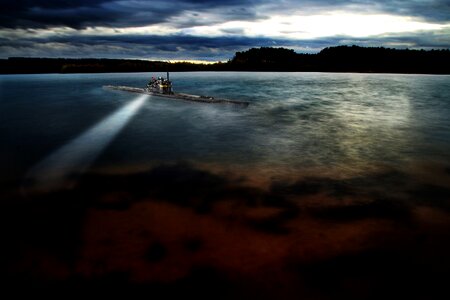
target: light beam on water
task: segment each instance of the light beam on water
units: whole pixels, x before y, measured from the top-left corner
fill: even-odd
[[[33,191],[49,191],[64,188],[70,188],[74,185],[73,176],[85,172],[102,152],[113,140],[139,110],[149,95],[141,95],[128,104],[113,113],[83,133],[48,156],[43,160],[30,169],[26,177],[27,186],[24,188],[26,192]]]

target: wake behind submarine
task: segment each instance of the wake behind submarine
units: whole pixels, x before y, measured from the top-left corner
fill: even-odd
[[[249,105],[249,102],[232,100],[208,96],[187,94],[183,93],[176,93],[172,91],[172,83],[169,78],[169,72],[167,72],[167,78],[160,77],[156,78],[152,77],[152,78],[145,88],[141,88],[125,86],[116,86],[108,85],[104,86],[104,88],[135,93],[146,94],[161,97],[195,102],[225,104],[231,104],[246,107]]]

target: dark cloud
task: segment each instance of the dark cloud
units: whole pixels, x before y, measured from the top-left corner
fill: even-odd
[[[52,0],[40,1],[21,0],[17,1],[2,1],[2,10],[0,13],[0,27],[9,28],[40,28],[55,25],[63,25],[73,27],[84,22],[97,22],[108,18],[113,19],[115,14],[109,15],[110,11],[105,11],[101,9],[101,5],[107,2],[113,2],[106,0],[98,0],[90,1],[86,0],[70,1],[64,1]]]
[[[86,1],[88,0],[66,1],[19,1],[3,5],[0,15],[0,28],[43,28],[55,26],[65,26],[79,29],[91,26],[106,26],[115,27],[138,26],[161,23],[185,11],[197,11],[198,16],[193,15],[197,21],[200,21],[202,12],[213,9],[223,9],[223,18],[255,18],[254,14],[249,11],[248,7],[252,5],[253,1],[247,1],[243,4],[239,1],[232,0],[228,1],[218,1],[206,0],[202,1],[188,0],[164,1],[160,0],[154,1],[132,1],[104,0]]]
[[[290,6],[306,12],[317,12],[336,9],[347,11],[357,11],[371,13],[386,13],[404,16],[410,16],[422,18],[430,21],[441,22],[450,20],[450,2],[447,0],[417,0],[413,1],[407,0],[376,0],[372,1],[362,0],[321,0],[317,1],[311,0],[305,0],[300,3],[296,1],[288,1]]]
[[[382,9],[385,11],[390,12],[401,15],[409,15],[422,18],[427,20],[439,22],[450,21],[450,2],[447,0],[416,1],[400,0],[395,0],[393,1],[380,1],[379,5],[381,10]]]
[[[21,0],[23,1],[1,1],[2,9],[0,13],[0,28],[43,28],[55,26],[66,26],[74,28],[84,28],[90,26],[106,26],[115,27],[140,26],[164,22],[185,12],[191,14],[189,18],[172,21],[179,26],[189,26],[195,24],[211,24],[219,21],[230,20],[253,20],[269,16],[275,12],[282,13],[299,11],[305,13],[321,12],[337,9],[347,11],[378,12],[417,17],[438,22],[448,21],[450,17],[450,3],[445,0],[417,1],[408,1],[398,0],[394,1],[380,0],[370,2],[363,0],[342,0],[332,1],[328,0],[314,1],[308,0],[300,2],[294,1],[285,1],[281,3],[273,0],[258,1],[250,0],[239,1],[235,0],[224,1],[210,0],[177,0],[168,2],[160,0],[154,1],[141,1],[95,0],[59,1],[55,0],[39,1]]]
[[[450,43],[450,39],[447,30],[432,32],[419,32],[415,34],[401,35],[390,35],[366,38],[355,38],[343,36],[330,37],[297,41],[299,40],[278,39],[258,37],[249,37],[236,35],[220,37],[206,37],[183,35],[169,35],[165,36],[157,35],[95,35],[91,36],[77,35],[36,38],[0,38],[0,49],[1,57],[5,58],[13,56],[54,57],[87,57],[161,59],[195,59],[215,61],[231,59],[236,51],[242,51],[250,48],[267,46],[292,48],[298,52],[317,52],[326,47],[341,45],[380,46],[391,48],[418,48],[429,49],[446,48]]]
[[[231,59],[236,50],[245,50],[252,47],[267,46],[273,46],[274,40],[269,38],[249,38],[241,36],[233,37],[204,37],[180,35],[166,36],[144,35],[117,35],[113,36],[69,36],[46,38],[39,38],[17,39],[12,40],[0,39],[0,51],[5,57],[12,56],[81,57],[126,57],[147,58],[162,57],[172,59],[197,59],[216,60]],[[298,42],[286,40],[276,40],[277,45],[295,46]]]

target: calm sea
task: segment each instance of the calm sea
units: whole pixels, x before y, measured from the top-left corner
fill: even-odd
[[[337,174],[358,173],[380,167],[404,168],[416,164],[430,163],[446,167],[450,166],[450,76],[373,74],[281,73],[237,73],[233,72],[193,73],[171,73],[175,91],[244,100],[251,103],[247,109],[225,105],[200,104],[150,97],[121,125],[110,124],[112,137],[102,145],[96,145],[102,132],[94,132],[91,138],[82,141],[80,147],[97,148],[93,158],[88,150],[78,160],[89,160],[89,168],[110,168],[117,169],[151,165],[155,163],[185,161],[196,164],[210,164],[238,170],[264,170],[274,176],[298,172],[304,173],[330,170]],[[164,74],[135,73],[131,74],[93,74],[1,75],[0,80],[0,136],[2,143],[0,150],[0,162],[3,180],[18,179],[40,162],[136,99],[138,95],[104,89],[103,84],[143,87],[152,75],[157,76]],[[54,161],[55,165],[64,161]]]
[[[120,287],[172,295],[201,294],[206,299],[239,299],[243,298],[278,299],[382,299],[389,295],[412,299],[437,299],[447,292],[450,217],[450,76],[375,74],[202,72],[204,73],[171,73],[175,91],[249,101],[248,107],[194,103],[103,89],[102,85],[123,85],[143,87],[151,77],[166,74],[98,74],[0,75],[0,233],[3,251],[0,258],[5,286],[16,287],[15,292],[28,286],[78,287]]]

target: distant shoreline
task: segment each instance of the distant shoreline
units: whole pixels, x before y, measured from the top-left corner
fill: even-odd
[[[250,71],[240,70],[237,71],[233,70],[228,70],[224,71],[220,70],[211,70],[181,71],[173,70],[172,72],[177,72],[181,73],[188,72],[197,72],[201,73],[205,72],[217,72],[254,73],[271,73],[269,72],[278,73],[304,73],[345,74],[383,74],[390,75],[388,74],[397,75],[418,75],[449,76],[450,72],[448,73],[416,73],[394,72],[366,72],[344,71],[256,71],[248,70]],[[117,74],[150,73],[161,73],[167,71],[161,70],[154,70],[150,71],[126,71],[118,72],[120,71],[100,72],[77,72],[69,73],[53,72],[19,73],[4,73],[0,72],[0,76],[5,75],[64,75],[87,74]]]
[[[112,73],[161,72],[169,71],[174,72],[205,71],[264,72],[315,72],[338,73],[373,73],[450,75],[450,50],[420,50],[377,48],[369,48],[354,46],[339,46],[324,49],[316,54],[302,54],[296,53],[292,50],[283,48],[253,48],[243,52],[236,52],[235,56],[227,62],[219,62],[211,64],[200,64],[188,62],[180,62],[172,63],[161,61],[135,60],[129,59],[82,58],[78,59],[66,58],[38,58],[16,57],[5,59],[0,59],[0,74],[37,74]]]

